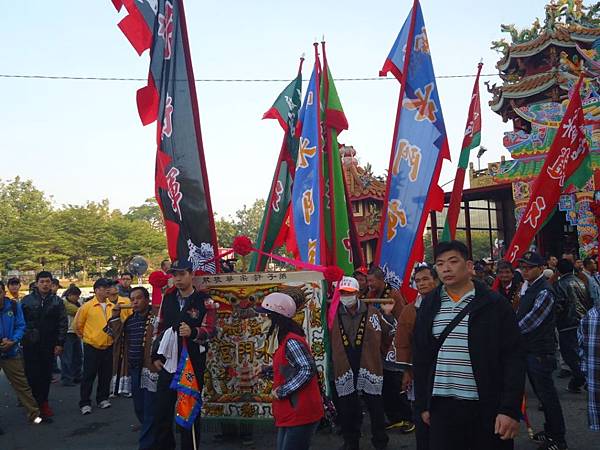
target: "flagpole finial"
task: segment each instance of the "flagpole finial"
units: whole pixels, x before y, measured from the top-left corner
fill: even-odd
[[[325,37],[323,33],[321,43],[325,43]]]

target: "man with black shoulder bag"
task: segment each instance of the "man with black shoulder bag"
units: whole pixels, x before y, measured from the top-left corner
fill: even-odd
[[[469,259],[467,247],[461,241],[441,242],[434,251],[436,269],[442,284],[428,295],[418,311],[414,334],[413,364],[415,392],[415,408],[429,428],[430,450],[489,450],[514,448],[513,439],[518,431],[525,376],[525,358],[521,335],[514,311],[507,301],[482,283],[473,280],[473,262]]]

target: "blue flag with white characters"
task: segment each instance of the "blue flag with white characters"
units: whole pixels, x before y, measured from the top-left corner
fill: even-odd
[[[387,190],[382,219],[382,224],[377,254],[377,261],[386,274],[386,280],[395,287],[407,286],[415,262],[422,260],[423,254],[422,238],[428,215],[432,209],[440,210],[443,206],[443,192],[437,185],[443,159],[450,159],[446,133],[423,16],[419,3],[415,1],[416,14],[411,11],[392,48],[382,70],[381,76],[391,71],[402,84],[402,106],[397,116],[393,147],[390,161]]]
[[[321,206],[322,198],[322,150],[320,121],[319,84],[319,70],[316,62],[312,73],[299,118],[301,129],[295,176],[292,193],[293,224],[301,261],[313,264],[321,264],[322,232],[322,210]]]

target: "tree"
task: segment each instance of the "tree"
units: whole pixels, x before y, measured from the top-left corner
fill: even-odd
[[[132,219],[129,214],[124,215],[119,211],[113,211],[109,223],[109,228],[108,232],[112,239],[119,243],[112,248],[112,253],[111,257],[117,264],[118,270],[123,270],[127,265],[133,256],[139,255],[143,256],[147,259],[152,259],[156,257],[163,259],[166,255],[166,238],[164,233],[156,228],[150,221],[139,219]]]
[[[13,180],[0,181],[0,269],[37,270],[44,268],[49,270],[66,269],[67,273],[103,273],[109,268],[122,271],[134,255],[142,255],[151,262],[163,259],[166,255],[166,242],[159,209],[154,200],[149,198],[143,205],[130,208],[127,214],[111,209],[107,200],[79,205],[65,205],[58,209],[54,208],[50,199],[30,181],[23,181],[18,177]]]
[[[147,221],[155,229],[164,233],[164,223],[162,213],[158,204],[155,198],[152,197],[145,200],[146,202],[139,206],[134,206],[130,207],[126,215],[126,217],[132,220],[140,220]]]
[[[105,200],[99,203],[89,201],[85,206],[67,205],[55,212],[53,219],[54,237],[57,252],[67,257],[71,270],[75,271],[82,270],[85,274],[90,271],[100,271],[101,266],[109,261],[115,247],[121,243],[109,232],[110,211],[108,201]]]
[[[257,199],[250,207],[244,206],[235,212],[235,217],[228,216],[227,218],[223,217],[218,218],[215,222],[219,245],[222,247],[231,247],[235,237],[243,235],[247,236],[253,240],[256,238],[262,219],[266,203],[265,199]]]
[[[48,239],[51,210],[51,202],[42,192],[34,187],[32,181],[22,181],[18,176],[14,180],[0,183],[0,260],[5,269],[11,269],[36,270],[48,263],[53,263],[61,259],[53,251],[52,241]]]

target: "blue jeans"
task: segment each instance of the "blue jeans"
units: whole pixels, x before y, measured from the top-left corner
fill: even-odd
[[[534,391],[543,406],[545,419],[544,429],[549,437],[558,442],[565,442],[565,424],[562,410],[552,376],[553,371],[557,368],[557,362],[554,354],[527,354],[527,374]]]
[[[72,383],[77,380],[80,381],[82,377],[82,346],[80,338],[75,333],[67,333],[62,355],[61,356],[61,379],[63,383]]]
[[[318,426],[319,421],[305,425],[290,427],[278,427],[277,444],[277,450],[308,450],[313,436]]]
[[[130,366],[129,371],[132,381],[132,395],[135,413],[141,425],[139,441],[139,449],[142,450],[152,449],[155,443],[155,434],[153,425],[154,419],[155,399],[156,393],[140,388],[141,368],[131,368]]]

